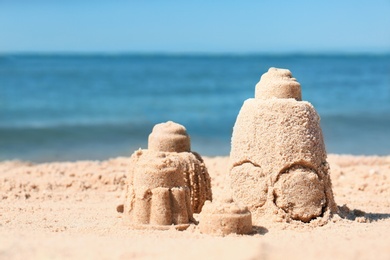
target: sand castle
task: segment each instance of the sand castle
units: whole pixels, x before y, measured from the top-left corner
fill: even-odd
[[[248,234],[252,232],[252,218],[251,213],[246,206],[243,206],[236,203],[230,198],[228,198],[221,201],[206,201],[200,216],[199,228],[201,233],[219,235],[224,236],[232,233],[237,234]]]
[[[252,210],[257,210],[264,214],[268,212],[279,216],[286,221],[293,220],[308,222],[312,220],[337,211],[333,196],[329,174],[329,167],[326,159],[327,155],[320,126],[320,119],[313,106],[308,102],[302,101],[300,84],[292,76],[290,70],[271,68],[263,76],[256,86],[255,97],[245,101],[238,115],[233,131],[231,148],[229,174],[233,199],[246,205]]]
[[[180,230],[187,228],[190,223],[195,221],[193,218],[193,212],[199,213],[201,210],[205,201],[212,199],[210,179],[209,175],[201,157],[190,150],[190,139],[184,127],[169,120],[169,122],[155,125],[152,132],[149,136],[148,149],[136,151],[131,157],[131,169],[129,170],[126,196],[124,206],[124,217],[127,223],[138,228],[147,228],[166,229],[173,225]]]

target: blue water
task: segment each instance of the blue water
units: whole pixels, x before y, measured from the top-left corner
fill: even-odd
[[[271,66],[290,69],[302,86],[303,99],[312,103],[320,115],[327,151],[331,153],[366,154],[390,155],[390,55],[375,56],[363,55],[352,56],[338,55],[329,56],[321,55],[218,55],[24,55],[4,55],[0,56],[0,160],[11,159],[20,159],[40,162],[45,161],[87,159],[104,159],[116,156],[129,156],[136,148],[147,148],[147,138],[154,124],[172,120],[185,125],[191,137],[193,150],[205,155],[228,155],[230,150],[230,139],[235,119],[244,100],[254,96],[254,88],[260,77]]]

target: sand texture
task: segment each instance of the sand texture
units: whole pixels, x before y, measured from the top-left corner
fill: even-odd
[[[321,225],[327,222],[333,213],[338,212],[334,201],[331,184],[328,172],[329,167],[326,158],[326,152],[320,124],[320,118],[312,105],[305,101],[301,101],[301,92],[300,85],[288,70],[271,68],[261,78],[260,82],[256,86],[255,97],[245,101],[237,117],[233,130],[230,158],[230,180],[234,201],[240,202],[248,206],[254,213],[255,218],[260,217],[264,218],[278,216],[280,220],[309,222],[313,225]]]
[[[253,230],[251,213],[246,206],[243,206],[234,202],[233,199],[225,199],[221,198],[220,200],[206,201],[199,216],[199,228],[201,233],[206,234],[214,234],[218,235],[223,236],[230,234],[251,234]]]
[[[210,177],[201,156],[191,151],[190,138],[186,131],[185,127],[171,121],[155,125],[149,137],[147,149],[135,151],[131,157],[131,165],[126,176],[126,189],[122,206],[118,204],[118,212],[123,213],[124,222],[133,228],[160,229],[169,229],[172,224],[179,231],[188,228],[190,223],[196,223],[193,217],[193,213],[199,213],[206,200],[212,200]]]
[[[173,225],[180,229],[184,229],[188,227],[193,218],[189,187],[186,185],[183,174],[183,169],[180,158],[177,153],[173,154],[148,150],[141,150],[134,153],[131,159],[134,165],[131,169],[134,170],[127,175],[126,193],[124,203],[124,218],[127,223],[135,228],[145,228],[166,229]]]
[[[35,165],[26,162],[10,161],[0,163],[0,259],[180,259],[315,259],[390,259],[390,238],[388,234],[390,227],[390,157],[361,157],[330,155],[328,159],[335,200],[345,218],[336,215],[330,222],[322,226],[314,227],[300,222],[296,223],[276,222],[271,219],[253,223],[254,227],[252,235],[241,235],[231,234],[224,237],[201,233],[198,226],[192,224],[184,231],[178,231],[173,228],[165,231],[132,229],[123,223],[123,213],[118,213],[116,207],[123,203],[123,194],[126,188],[126,177],[131,166],[130,157],[113,159],[106,161],[88,161],[39,164]],[[225,194],[229,157],[204,158],[211,178],[214,199],[224,198]],[[199,220],[199,214],[194,214],[194,219]]]

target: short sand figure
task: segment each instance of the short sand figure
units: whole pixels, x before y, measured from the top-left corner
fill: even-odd
[[[252,233],[252,217],[250,212],[247,207],[234,202],[231,198],[227,198],[219,201],[212,201],[214,202],[206,201],[206,202],[200,215],[200,220],[199,227],[201,233],[208,234],[223,236],[230,234],[248,234]]]
[[[170,121],[165,123],[157,124],[149,136],[148,149],[136,151],[131,157],[131,168],[129,171],[126,195],[124,206],[124,216],[125,222],[138,228],[147,228],[166,229],[173,225],[178,229],[182,230],[188,227],[190,222],[195,222],[193,218],[193,213],[199,213],[201,210],[205,201],[212,199],[210,178],[202,158],[197,154],[190,151],[190,139],[184,127]]]
[[[326,159],[327,155],[320,126],[320,119],[313,106],[308,102],[302,101],[300,84],[292,76],[291,71],[284,69],[270,68],[268,72],[263,75],[256,86],[255,97],[245,101],[240,111],[233,129],[231,153],[230,158],[229,175],[233,199],[246,205],[252,209],[263,214],[268,213],[278,216],[285,221],[296,220],[304,222],[309,222],[314,219],[329,216],[337,211],[337,207],[334,201],[329,173],[329,167]]]

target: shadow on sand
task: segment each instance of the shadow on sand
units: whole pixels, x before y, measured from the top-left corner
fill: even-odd
[[[358,209],[354,209],[352,210],[347,207],[349,206],[344,205],[343,206],[339,206],[339,214],[342,218],[347,219],[353,221],[357,220],[358,218],[363,219],[364,219],[368,222],[373,222],[386,219],[390,219],[390,214],[388,213],[367,213],[363,211]]]
[[[259,234],[260,235],[264,235],[270,231],[266,228],[261,226],[253,226],[252,229],[252,233],[248,234],[251,235],[255,235]]]

